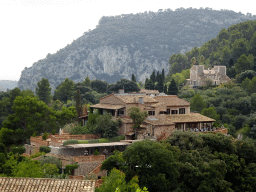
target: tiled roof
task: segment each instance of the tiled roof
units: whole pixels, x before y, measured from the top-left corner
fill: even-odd
[[[24,178],[4,177],[0,177],[0,191],[3,192],[61,192],[69,192],[73,191],[80,192],[93,192],[95,187],[95,181],[87,180],[78,180],[60,179],[38,178]]]
[[[146,103],[155,103],[159,102],[157,101],[153,98],[147,95],[120,95],[122,94],[118,95],[116,93],[115,97],[119,98],[122,101],[127,104],[130,103],[138,103],[139,97],[143,97],[143,102]]]
[[[198,122],[209,122],[209,121],[211,122],[216,121],[214,119],[204,116],[198,113],[189,113],[191,114],[187,114],[181,115],[182,114],[172,115],[174,114],[170,115],[166,115],[168,116],[166,118],[170,121],[174,123],[181,123]]]
[[[159,94],[159,91],[157,90],[152,90],[142,89],[138,92],[140,93],[153,94]]]
[[[174,125],[175,123],[171,121],[166,118],[161,118],[163,119],[151,120],[146,120],[148,119],[144,120],[145,123],[157,126],[158,125]]]
[[[167,96],[155,96],[154,99],[161,103],[165,103],[168,106],[189,106],[190,104],[190,102],[184,100],[177,97],[179,96],[175,95],[169,95]]]
[[[95,108],[110,109],[120,109],[126,107],[124,105],[120,105],[110,104],[102,104],[98,103],[100,104],[91,105],[90,107]]]

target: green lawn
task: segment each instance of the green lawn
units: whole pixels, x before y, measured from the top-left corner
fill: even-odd
[[[82,144],[97,143],[104,143],[115,142],[119,142],[120,140],[124,140],[125,138],[125,136],[116,136],[118,137],[108,138],[110,139],[106,138],[97,139],[89,140],[78,140],[78,144]]]

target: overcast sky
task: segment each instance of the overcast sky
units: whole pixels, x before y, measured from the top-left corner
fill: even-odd
[[[158,9],[170,9],[174,10],[181,7],[186,8],[192,7],[193,8],[208,7],[217,10],[224,9],[231,10],[245,14],[250,13],[256,15],[254,0],[244,0],[237,3],[233,0],[197,1],[185,0],[180,0],[176,1],[166,0],[157,1],[153,0],[0,0],[0,80],[19,80],[22,70],[26,67],[30,67],[39,60],[45,58],[48,53],[52,54],[69,44],[90,29],[94,29],[98,23],[99,19],[103,16],[110,16],[133,13],[134,14],[147,11],[158,11]]]

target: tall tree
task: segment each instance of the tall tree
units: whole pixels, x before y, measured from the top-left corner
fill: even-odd
[[[51,90],[49,82],[47,78],[45,79],[46,78],[42,78],[42,80],[37,83],[38,88],[37,86],[36,89],[36,94],[39,99],[47,104],[50,103],[51,97]]]
[[[79,117],[82,115],[82,106],[80,100],[80,91],[78,88],[76,95],[76,106],[77,116],[77,120],[80,124],[80,120],[81,121]]]
[[[67,77],[59,86],[57,86],[54,92],[54,96],[53,99],[55,100],[59,99],[61,101],[65,103],[68,101],[66,100],[72,100],[72,99],[74,95],[74,90],[75,84],[71,79],[70,81]]]
[[[167,85],[164,85],[164,93],[167,94]]]
[[[91,84],[91,82],[88,76],[87,76],[84,81],[83,84],[86,86],[90,86]]]
[[[200,112],[207,106],[204,100],[199,94],[195,94],[192,98],[191,100],[191,104],[190,108],[191,106],[191,111],[195,111]]]
[[[132,81],[136,83],[136,78],[134,74],[132,72]]]
[[[162,69],[162,73],[161,73],[163,81],[164,83],[165,81],[165,73],[164,69]]]
[[[191,60],[191,61],[194,66],[196,62],[196,58],[194,56]]]
[[[135,136],[136,138],[136,133],[137,127],[138,129],[148,115],[146,111],[141,111],[140,108],[136,107],[132,107],[128,109],[128,114],[131,119],[132,119],[133,123],[133,128],[135,131]]]
[[[154,89],[154,86],[151,80],[149,80],[145,82],[145,89],[152,90]]]
[[[178,89],[176,83],[174,79],[172,79],[171,83],[169,85],[168,91],[168,95],[177,95],[178,93]]]
[[[157,85],[157,89],[159,92],[163,92],[164,88],[163,80],[161,75],[159,75],[159,79],[157,80],[159,80]]]
[[[151,82],[154,84],[156,80],[155,71],[156,70],[154,70],[151,75],[150,78]]]

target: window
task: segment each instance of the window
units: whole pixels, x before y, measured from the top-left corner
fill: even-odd
[[[185,108],[179,108],[179,114],[185,114]]]
[[[149,116],[155,116],[155,111],[148,111]]]
[[[171,110],[171,114],[178,114],[178,110]]]
[[[167,109],[167,114],[170,114],[170,109]]]

